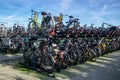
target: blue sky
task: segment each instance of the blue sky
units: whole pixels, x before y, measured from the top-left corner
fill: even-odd
[[[106,22],[115,25],[120,25],[120,13],[119,15],[120,9],[120,0],[0,0],[0,22],[7,22],[9,26],[10,25],[13,25],[14,22],[19,21],[19,23],[23,23],[26,27],[28,23],[28,18],[30,17],[31,13],[31,9],[33,9],[37,11],[43,11],[50,12],[54,15],[59,15],[60,11],[61,12],[65,14],[73,15],[75,17],[79,18],[81,23],[81,25],[86,24],[91,25],[89,24],[93,23],[98,26],[102,25],[100,24],[104,22]],[[67,19],[69,18],[65,18],[65,20]]]

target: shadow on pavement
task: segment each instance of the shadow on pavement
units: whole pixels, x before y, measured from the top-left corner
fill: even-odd
[[[11,65],[13,66],[11,67],[18,70],[22,72],[20,73],[28,74],[32,76],[34,76],[38,78],[38,79],[45,80],[120,80],[120,54],[118,51],[115,55],[115,53],[112,53],[99,57],[96,62],[87,62],[83,64],[74,65],[69,67],[70,68],[64,69],[59,73],[55,72],[55,74],[54,72],[55,76],[54,78],[50,77],[48,77],[48,74],[44,72],[40,73],[39,73],[35,71],[30,69],[31,68],[27,68],[24,66],[17,63],[19,62],[15,62],[13,61],[14,64],[12,65],[12,63],[8,65]],[[17,80],[24,80],[24,79],[17,77],[19,78],[15,77],[16,79]],[[7,63],[3,63],[1,64],[6,66],[9,64]]]

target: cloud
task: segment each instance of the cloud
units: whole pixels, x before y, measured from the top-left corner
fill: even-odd
[[[101,24],[105,21],[103,20],[105,19],[100,16],[92,16],[91,20],[93,21],[95,25],[100,26],[101,26]]]
[[[119,6],[120,6],[119,3],[114,3],[110,4],[104,4],[103,9],[104,11],[109,10],[113,10],[111,9]]]
[[[22,13],[23,12],[24,12],[30,8],[34,3],[33,2],[29,2],[31,3],[24,5],[26,6],[23,6],[15,11],[12,15],[9,15],[4,17],[0,16],[2,21],[5,22],[6,22],[10,25],[8,26],[12,26],[14,22],[15,23],[17,21],[21,22],[22,23],[26,25],[24,26],[27,26],[28,16],[23,13],[25,15],[21,15]],[[12,6],[14,6],[13,4]]]
[[[114,8],[115,7],[120,6],[120,4],[118,3],[114,3],[110,5],[110,8]]]
[[[8,3],[0,3],[1,6],[6,7],[9,9],[13,9],[17,7],[14,5],[12,5]]]
[[[115,25],[115,26],[120,25],[120,24],[117,20],[113,19],[108,20],[110,21],[106,21],[110,24]]]
[[[27,20],[27,17],[26,16],[22,16],[12,15],[11,16],[7,16],[3,18],[2,22],[4,22],[8,23],[9,26],[7,27],[12,27],[14,23],[19,22],[20,24],[24,24],[25,26],[26,27],[27,27],[27,23],[25,19],[26,18]],[[2,18],[1,16],[0,18]]]
[[[13,9],[11,10],[16,9],[20,7],[25,6],[26,6],[30,4],[31,4],[32,1],[30,0],[29,1],[25,0],[6,0],[8,1],[3,0],[1,1],[0,2],[0,6],[5,7],[9,8],[7,9]]]
[[[74,17],[78,17],[82,21],[85,23],[87,22],[88,23],[93,22],[98,25],[101,25],[102,22],[107,21],[111,23],[113,22],[117,24],[119,20],[118,18],[119,16],[119,9],[118,11],[119,2],[113,1],[112,0],[106,1],[100,2],[102,1],[96,0],[79,0],[81,1],[73,0],[62,0],[52,1],[52,0],[44,2],[45,1],[39,0],[34,0],[36,1],[30,0],[12,0],[14,2],[11,2],[11,0],[4,1],[4,0],[1,1],[3,2],[0,2],[0,6],[1,5],[5,7],[6,10],[4,10],[3,10],[2,14],[6,13],[3,17],[1,14],[0,18],[2,22],[2,20],[9,22],[7,23],[13,24],[15,20],[16,21],[20,21],[26,24],[27,26],[28,21],[28,17],[29,19],[31,12],[30,14],[30,9],[34,9],[38,11],[43,11],[52,12],[53,14],[53,16],[59,14],[59,12],[62,12],[66,14],[73,15]],[[7,12],[7,10],[10,12],[9,16],[7,13]],[[40,17],[39,15],[39,19],[41,19]],[[64,17],[68,19],[70,18]],[[86,2],[87,1],[89,2]],[[2,12],[2,9],[1,10]],[[11,14],[13,15],[10,15]]]
[[[103,8],[97,11],[90,11],[90,12],[92,16],[92,18],[97,17],[101,17],[101,18],[106,15],[109,14],[108,10],[107,12],[108,8],[106,4],[102,7]]]
[[[108,16],[109,16],[109,10],[108,12],[109,5],[108,4],[104,4],[102,8],[100,10],[96,11],[91,11],[91,20],[94,21],[97,26],[103,24],[101,23],[105,22],[106,19],[103,17]]]
[[[21,13],[23,12],[21,11],[25,11],[29,8],[35,3],[31,2],[30,3],[18,9],[13,15],[15,15]]]
[[[98,6],[97,1],[95,0],[89,0],[89,3],[91,7]]]
[[[104,11],[108,9],[108,5],[106,4],[105,3],[102,10]]]
[[[71,7],[70,4],[73,0],[61,0],[60,5],[59,3],[60,7],[60,11],[63,12],[67,10]]]

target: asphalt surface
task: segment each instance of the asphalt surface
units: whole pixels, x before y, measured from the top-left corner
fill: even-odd
[[[120,51],[115,51],[117,52],[110,53],[105,55],[98,58],[96,62],[87,62],[83,64],[75,65],[72,66],[68,68],[63,70],[59,73],[54,72],[55,76],[56,77],[49,77],[43,73],[39,73],[29,70],[22,70],[22,71],[17,69],[15,66],[15,60],[14,62],[8,61],[4,62],[0,62],[0,80],[120,80]]]

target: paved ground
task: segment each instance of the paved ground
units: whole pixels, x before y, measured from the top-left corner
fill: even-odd
[[[55,73],[56,77],[54,78],[46,76],[46,73],[39,73],[32,70],[25,68],[20,67],[22,66],[18,66],[19,64],[16,65],[16,63],[17,62],[13,61],[0,62],[0,80],[120,80],[120,51],[116,51],[118,52],[109,53],[111,54],[105,55],[103,56],[98,58],[96,62],[86,62],[85,64],[79,65],[81,64],[74,66],[72,66],[67,69],[63,70],[59,73]]]
[[[12,60],[14,60],[18,59],[22,57],[22,54],[18,54],[20,53],[16,54],[0,54],[0,62]]]

